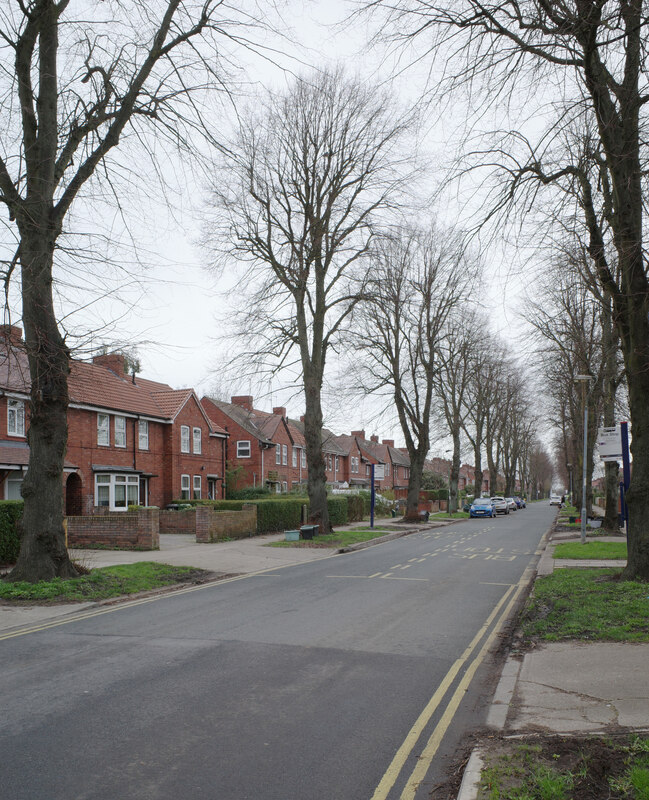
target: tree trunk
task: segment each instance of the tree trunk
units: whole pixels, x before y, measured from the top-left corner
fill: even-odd
[[[419,521],[419,495],[426,453],[421,453],[416,451],[409,455],[411,461],[408,488],[405,519],[412,521]]]
[[[613,331],[612,316],[609,296],[605,292],[602,314],[602,336],[604,368],[603,405],[603,418],[605,427],[612,427],[616,425],[615,414],[615,401],[618,383],[617,376],[617,358],[618,348]],[[602,523],[602,529],[614,532],[618,532],[618,501],[619,493],[618,466],[616,462],[605,462],[605,513]]]
[[[25,502],[23,518],[19,524],[22,534],[21,547],[18,562],[6,580],[36,582],[57,577],[68,578],[78,574],[68,555],[63,524],[64,511],[62,478],[67,442],[67,427],[69,352],[57,328],[51,292],[54,239],[37,230],[22,233],[20,252],[25,339],[30,368],[31,382],[28,441],[30,450],[28,470],[22,485],[22,492]]]
[[[482,493],[482,486],[483,482],[482,467],[481,439],[481,435],[477,432],[476,437],[476,441],[474,449],[474,497],[477,498],[481,497]]]
[[[458,509],[458,488],[460,464],[460,439],[459,426],[457,426],[453,432],[453,451],[450,475],[449,488],[449,513],[455,513]]]
[[[327,502],[326,479],[325,464],[322,451],[322,429],[323,421],[321,403],[320,380],[316,376],[308,374],[305,370],[304,378],[305,394],[305,415],[304,424],[308,472],[307,488],[310,505],[310,521],[319,525],[321,534],[331,532]]]

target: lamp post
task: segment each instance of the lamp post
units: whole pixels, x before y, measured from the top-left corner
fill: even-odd
[[[587,513],[586,504],[587,482],[587,442],[588,420],[588,397],[586,389],[588,383],[592,380],[592,376],[588,375],[575,375],[574,381],[582,384],[582,402],[584,410],[583,437],[583,458],[582,481],[581,535],[581,543],[584,544],[586,540],[586,533]]]
[[[447,513],[451,516],[452,512],[451,511],[451,483],[452,461],[452,457],[449,461],[448,487],[447,509]],[[451,450],[445,450],[445,455],[454,452]]]
[[[573,492],[572,477],[572,473],[573,465],[569,463],[566,466],[568,470],[569,478],[569,492],[570,504],[573,505]]]

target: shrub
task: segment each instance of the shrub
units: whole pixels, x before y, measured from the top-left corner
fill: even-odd
[[[333,526],[346,524],[348,521],[348,498],[345,496],[329,496],[327,501],[330,523]]]
[[[16,562],[20,548],[20,536],[16,524],[22,515],[24,505],[24,501],[20,500],[9,500],[7,501],[0,501],[0,563],[7,563],[11,564]]]
[[[437,499],[440,500],[448,500],[448,489],[444,488],[445,489],[439,489],[437,492]]]
[[[228,492],[228,498],[232,500],[247,500],[267,498],[271,495],[270,489],[259,487],[247,487],[241,489]]]
[[[364,499],[357,494],[351,494],[346,497],[347,503],[347,516],[348,522],[362,521],[364,516]]]

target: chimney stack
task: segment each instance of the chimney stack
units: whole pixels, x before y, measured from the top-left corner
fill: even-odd
[[[279,416],[281,416],[285,418],[287,417],[286,408],[284,407],[274,407],[273,410],[273,414]]]
[[[373,435],[370,437],[370,441],[374,443],[379,443],[379,439],[378,435]]]
[[[365,440],[365,430],[358,430],[356,431],[352,431],[350,435],[355,436]]]
[[[394,448],[395,446],[395,441],[390,439],[383,439],[383,441],[382,443],[387,446]]]
[[[11,345],[23,345],[22,330],[20,327],[11,325],[0,325],[0,337],[6,339]]]
[[[253,396],[231,396],[231,404],[239,406],[250,412],[254,411],[253,410]]]
[[[125,358],[123,354],[116,352],[112,353],[94,356],[92,361],[94,365],[98,365],[110,370],[118,376],[123,377],[125,374]]]

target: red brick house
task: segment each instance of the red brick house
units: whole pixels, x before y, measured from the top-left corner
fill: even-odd
[[[230,403],[203,396],[201,402],[212,422],[218,425],[229,434],[226,459],[229,468],[243,468],[238,486],[268,487],[279,493],[288,491],[298,483],[306,480],[306,459],[304,441],[295,438],[288,421],[285,407],[274,407],[272,413],[254,409],[252,396],[233,396]]]
[[[116,353],[94,357],[92,363],[72,360],[69,380],[68,445],[65,463],[64,485],[66,514],[72,516],[92,513],[97,507],[123,512],[131,505],[154,505],[162,508],[179,498],[222,497],[227,432],[211,423],[193,389],[174,390],[168,385],[125,374],[125,357]],[[4,499],[18,498],[29,453],[26,436],[29,425],[29,371],[19,328],[4,326],[0,331],[0,477]]]

